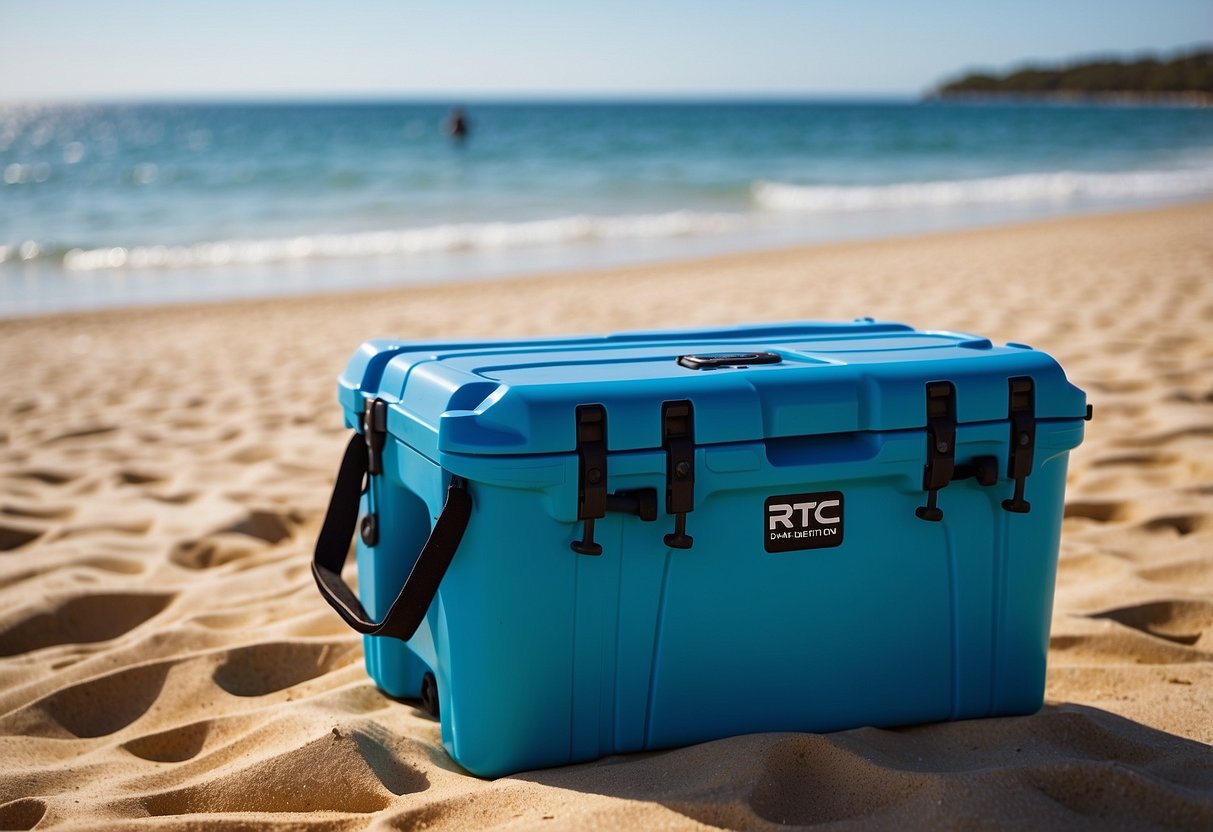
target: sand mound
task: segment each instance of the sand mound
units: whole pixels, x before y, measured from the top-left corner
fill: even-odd
[[[931,827],[1213,828],[1213,530],[1213,205],[1118,217],[1090,218],[938,237],[757,254],[609,273],[369,295],[55,317],[0,325],[0,828],[315,829],[617,828]],[[361,642],[322,604],[313,586],[307,561],[344,441],[332,378],[365,336],[497,335],[660,327],[779,318],[848,318],[863,314],[1031,343],[1056,354],[1095,404],[1097,418],[1072,462],[1045,709],[1032,717],[817,735],[767,734],[481,782],[463,773],[441,750],[438,725],[417,708],[376,692],[361,667]],[[737,286],[780,285],[779,302]]]

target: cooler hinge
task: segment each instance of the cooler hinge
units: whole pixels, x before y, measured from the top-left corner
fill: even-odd
[[[998,481],[997,458],[989,455],[973,457],[968,463],[956,464],[955,451],[957,425],[955,387],[950,381],[930,382],[926,385],[926,431],[927,453],[922,486],[928,493],[927,504],[916,508],[916,516],[924,520],[935,522],[942,520],[944,512],[937,505],[938,491],[954,480],[973,478],[982,486],[992,486]]]
[[[663,447],[667,455],[666,492],[666,513],[675,515],[674,531],[663,538],[667,547],[679,549],[690,549],[694,539],[686,533],[686,514],[694,510],[695,450],[694,440],[693,407],[689,400],[663,402],[662,408],[662,431]]]
[[[384,400],[377,398],[365,400],[363,416],[363,434],[367,449],[367,471],[368,477],[367,490],[371,488],[369,478],[383,472],[383,450],[386,442],[387,426],[387,405]],[[368,502],[369,511],[360,522],[360,535],[366,546],[375,546],[378,541],[378,523],[372,495]]]
[[[1028,513],[1031,505],[1024,498],[1025,482],[1033,467],[1036,424],[1034,408],[1034,381],[1029,377],[1009,378],[1009,395],[1008,412],[1010,424],[1010,446],[1007,475],[1015,482],[1013,497],[1003,501],[1002,505],[1005,510],[1016,513]]]

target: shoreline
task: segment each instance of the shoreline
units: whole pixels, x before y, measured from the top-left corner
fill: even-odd
[[[679,273],[695,267],[730,266],[747,259],[793,258],[851,251],[907,242],[960,240],[972,235],[1024,232],[1047,229],[1060,224],[1149,216],[1163,213],[1205,209],[1213,212],[1213,199],[1201,199],[1157,206],[1086,212],[934,231],[895,233],[883,236],[748,248],[731,248],[721,252],[573,268],[552,268],[481,276],[473,275],[451,279],[425,279],[386,286],[360,286],[247,296],[189,299],[106,306],[89,309],[67,309],[0,316],[0,325],[65,317],[88,317],[133,313],[283,303],[288,304],[305,303],[311,299],[337,299],[351,297],[387,300],[403,293],[420,293],[549,281],[557,282],[612,274],[626,277],[638,273]],[[329,261],[325,265],[332,267],[338,261]]]
[[[905,238],[811,246],[596,271],[363,292],[65,313],[0,321],[0,760],[0,827],[88,830],[105,824],[155,829],[630,828],[691,830],[841,823],[846,826],[1048,828],[1099,826],[1209,828],[1213,823],[1213,247],[1213,201],[1141,212],[1079,217]],[[336,399],[336,377],[361,342],[373,337],[471,339],[655,329],[797,319],[842,320],[866,316],[1032,344],[1054,356],[1095,406],[1083,443],[1070,457],[1043,709],[1030,716],[815,734],[757,734],[483,781],[457,768],[442,750],[439,726],[415,702],[390,699],[374,687],[363,668],[362,642],[319,597],[308,566],[347,435]],[[873,627],[897,627],[888,610],[870,609]]]

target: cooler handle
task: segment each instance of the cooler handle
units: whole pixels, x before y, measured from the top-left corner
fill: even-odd
[[[357,523],[362,482],[368,468],[368,451],[363,437],[355,432],[346,448],[325,519],[317,539],[312,566],[312,572],[321,594],[348,625],[361,634],[393,637],[406,641],[412,637],[425,615],[460,543],[470,519],[471,503],[465,479],[452,476],[444,506],[406,581],[381,622],[374,622],[354,593],[340,576]]]

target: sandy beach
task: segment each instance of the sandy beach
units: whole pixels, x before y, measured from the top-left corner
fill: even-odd
[[[1213,202],[1128,214],[1085,217],[924,237],[800,248],[618,270],[357,294],[0,320],[0,829],[121,827],[167,829],[774,828],[828,824],[833,828],[1213,828]],[[378,693],[363,669],[361,642],[319,598],[308,567],[345,438],[334,383],[349,354],[367,337],[500,337],[795,319],[849,319],[863,315],[1029,343],[1056,356],[1096,407],[1085,442],[1072,456],[1044,708],[1035,716],[819,735],[756,735],[482,782],[461,771],[442,751],[438,725],[415,706]]]

